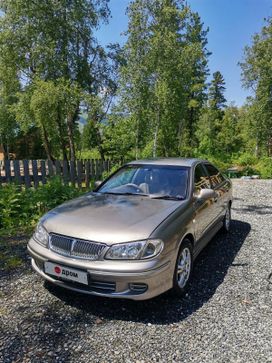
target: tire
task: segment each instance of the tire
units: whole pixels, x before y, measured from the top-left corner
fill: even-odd
[[[231,228],[231,206],[229,203],[228,205],[225,216],[224,215],[223,224],[222,230],[226,233],[230,233],[229,232]]]
[[[173,286],[172,291],[175,296],[183,296],[187,290],[190,280],[192,272],[193,266],[193,251],[192,244],[190,240],[185,238],[180,247],[177,258],[176,263],[173,279]],[[181,273],[180,265],[184,266]],[[182,258],[184,262],[181,263]]]

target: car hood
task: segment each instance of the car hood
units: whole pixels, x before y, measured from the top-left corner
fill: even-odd
[[[88,193],[78,198],[63,204],[46,214],[42,221],[48,232],[52,232],[77,238],[90,240],[98,242],[104,242],[108,244],[145,239],[149,237],[156,227],[180,206],[184,202],[180,201],[153,199],[147,197],[136,195],[129,196],[92,193]]]

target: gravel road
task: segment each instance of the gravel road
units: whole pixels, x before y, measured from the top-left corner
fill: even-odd
[[[85,362],[178,362],[263,363],[272,362],[272,191],[272,181],[234,181],[235,201],[233,207],[233,219],[232,232],[227,236],[219,233],[197,259],[193,275],[192,283],[187,295],[182,299],[174,298],[168,293],[147,302],[138,302],[89,297],[48,286],[42,279],[30,270],[30,262],[24,253],[25,240],[14,246],[25,260],[25,264],[14,272],[0,272],[0,362]]]

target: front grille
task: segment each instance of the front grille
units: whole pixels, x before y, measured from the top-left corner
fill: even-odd
[[[105,244],[88,241],[73,238],[55,234],[50,234],[50,249],[57,253],[65,256],[69,256],[79,258],[92,260],[96,260],[100,257],[106,246]]]

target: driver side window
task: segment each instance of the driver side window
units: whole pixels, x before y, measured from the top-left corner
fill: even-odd
[[[206,173],[202,165],[200,164],[199,164],[195,167],[194,184],[195,192],[198,193],[199,193],[201,189],[211,188],[211,186],[209,178]]]

